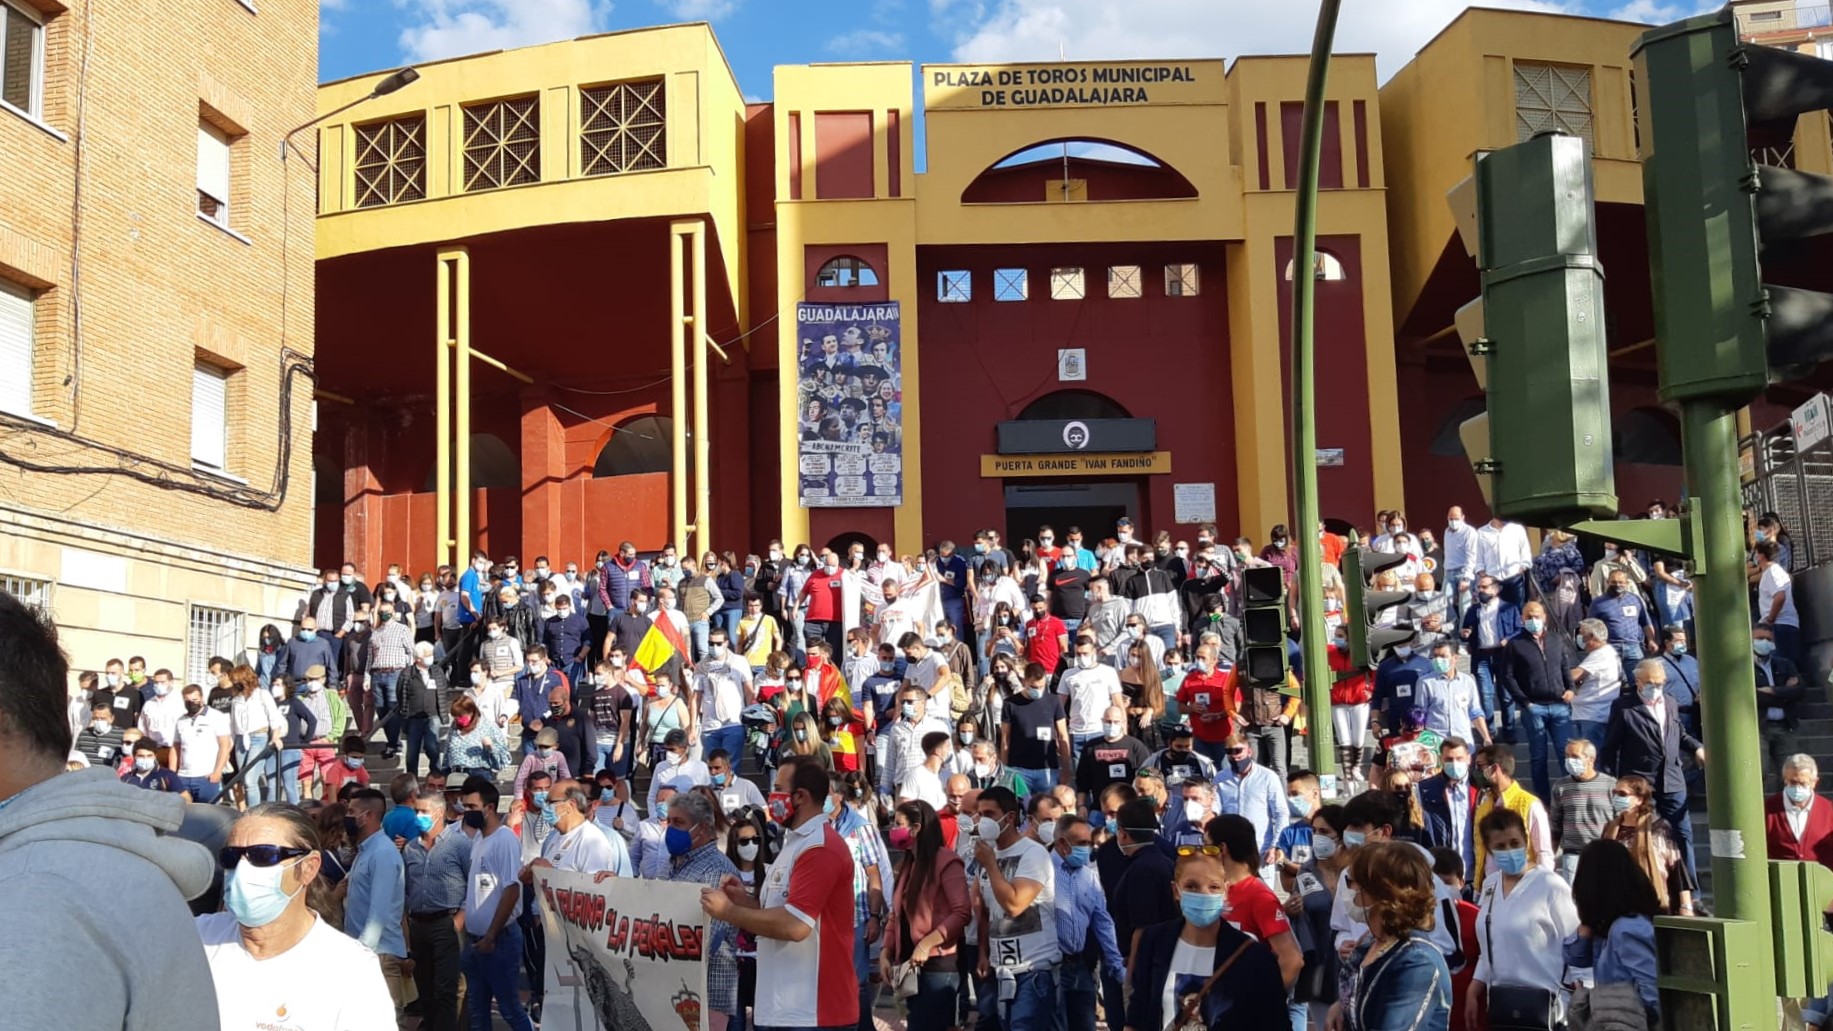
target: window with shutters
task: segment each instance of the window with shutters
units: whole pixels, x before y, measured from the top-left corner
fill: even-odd
[[[42,18],[30,8],[10,0],[0,0],[0,102],[35,119],[42,117],[44,53],[44,27]]]
[[[35,302],[33,293],[22,287],[0,280],[0,411],[29,417],[32,413]]]
[[[1571,67],[1518,61],[1514,63],[1516,105],[1517,140],[1524,142],[1543,132],[1556,131],[1592,140],[1593,122],[1590,68]]]
[[[197,174],[197,212],[200,216],[225,228],[229,228],[230,186],[230,154],[231,142],[229,136],[216,126],[200,121],[198,128]]]
[[[425,199],[426,179],[425,115],[414,115],[355,127],[355,198],[358,208]]]
[[[207,680],[209,662],[212,657],[235,659],[243,648],[243,617],[241,613],[193,604],[189,608],[185,673],[184,683],[205,686],[206,692],[213,684]]]
[[[194,365],[192,408],[191,444],[193,464],[220,473],[226,469],[227,447],[227,394],[228,372],[222,368],[200,361]]]
[[[580,89],[582,174],[590,176],[666,168],[666,128],[664,83],[660,78]]]
[[[539,101],[536,95],[469,106],[463,109],[464,187],[467,192],[538,182],[540,178],[539,143]]]
[[[11,574],[0,573],[0,593],[10,594],[31,610],[45,617],[51,617],[51,581],[43,579]]]

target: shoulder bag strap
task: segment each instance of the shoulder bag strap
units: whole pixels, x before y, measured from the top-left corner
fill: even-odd
[[[1212,974],[1199,993],[1197,999],[1197,1013],[1201,1010],[1202,1003],[1221,978],[1248,948],[1255,943],[1251,938],[1243,941],[1229,957]],[[1195,1015],[1195,1013],[1186,1013],[1186,1020]]]

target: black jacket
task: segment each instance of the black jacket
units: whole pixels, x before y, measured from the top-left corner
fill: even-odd
[[[1570,688],[1569,672],[1579,664],[1564,636],[1548,630],[1538,642],[1524,631],[1504,643],[1499,678],[1506,691],[1520,705],[1562,703],[1564,692]]]
[[[566,760],[572,776],[583,780],[591,777],[596,761],[596,729],[591,719],[589,707],[583,710],[576,705],[567,716],[546,721],[545,725],[555,730],[558,736],[557,748]]]
[[[1285,991],[1278,963],[1273,952],[1224,920],[1219,922],[1214,961],[1217,966],[1236,958],[1203,1000],[1202,1014],[1204,1027],[1275,1029],[1288,1026]],[[1169,1020],[1162,1012],[1163,997],[1178,939],[1186,924],[1182,916],[1142,928],[1131,973],[1125,1026],[1138,1029],[1161,1029]],[[1189,991],[1195,992],[1209,979],[1206,974],[1202,981],[1193,981]]]
[[[1169,843],[1160,835],[1155,837],[1155,845],[1138,849],[1127,864],[1110,896],[1108,908],[1115,926],[1116,939],[1123,956],[1128,953],[1135,929],[1177,917],[1179,908],[1171,893],[1175,863],[1174,850],[1157,846]]]
[[[445,669],[436,664],[424,669],[417,663],[402,670],[399,685],[399,713],[409,718],[420,716],[430,717],[443,724],[449,721],[450,707],[454,695]]]
[[[1612,706],[1605,741],[1598,753],[1598,767],[1618,778],[1632,773],[1646,778],[1657,795],[1686,791],[1681,765],[1682,748],[1689,754],[1704,747],[1680,726],[1677,705],[1670,700],[1664,703],[1665,721],[1657,725],[1653,710],[1633,694],[1619,698]]]
[[[1781,709],[1783,716],[1782,723],[1791,730],[1795,726],[1794,706],[1806,697],[1806,690],[1801,682],[1798,669],[1788,659],[1773,654],[1769,659],[1770,670],[1767,676],[1761,665],[1757,665],[1754,671],[1760,718],[1766,722],[1777,722],[1769,720],[1768,709]]]
[[[1419,843],[1429,848],[1449,848],[1463,855],[1466,881],[1474,876],[1474,839],[1475,815],[1479,795],[1467,779],[1458,786],[1464,797],[1461,802],[1457,798],[1453,783],[1441,772],[1419,782],[1417,789],[1424,822]],[[1461,836],[1455,835],[1451,814],[1451,806],[1461,804],[1464,809],[1463,832]]]

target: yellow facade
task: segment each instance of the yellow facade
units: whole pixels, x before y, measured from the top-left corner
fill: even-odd
[[[0,586],[47,605],[76,669],[99,669],[107,658],[142,654],[150,666],[196,677],[211,654],[238,655],[267,621],[286,621],[310,581],[312,385],[306,371],[313,351],[312,181],[301,165],[276,157],[282,135],[313,116],[318,24],[306,5],[206,0],[102,6],[24,2],[31,34],[23,50],[9,49],[7,95],[0,99],[0,289],[30,305],[26,377],[0,367],[0,463]],[[210,171],[216,216],[204,216],[202,134],[216,140]],[[220,382],[220,401],[193,393],[200,366]]]

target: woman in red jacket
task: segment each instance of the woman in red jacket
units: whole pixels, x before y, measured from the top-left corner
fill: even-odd
[[[927,802],[909,799],[895,809],[889,834],[889,847],[904,854],[889,917],[885,925],[880,962],[882,983],[895,986],[909,964],[917,971],[917,993],[907,999],[907,1031],[942,1031],[955,1025],[955,1007],[960,982],[959,947],[969,916],[969,900],[963,860],[953,851],[944,847],[938,814]]]

